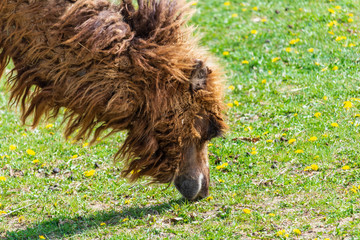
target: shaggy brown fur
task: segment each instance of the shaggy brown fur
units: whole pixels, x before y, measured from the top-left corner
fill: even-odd
[[[116,156],[127,158],[127,166],[123,173],[134,181],[141,176],[151,176],[155,182],[167,183],[171,181],[181,165],[183,150],[191,143],[204,144],[207,140],[219,134],[225,127],[222,114],[221,94],[222,90],[218,70],[206,52],[198,46],[197,41],[192,35],[193,29],[184,25],[189,11],[185,1],[157,0],[138,1],[138,10],[134,7],[130,0],[125,0],[119,5],[113,5],[105,0],[78,0],[75,4],[68,0],[0,0],[0,76],[11,58],[16,66],[10,75],[8,82],[11,87],[11,101],[22,106],[22,120],[25,121],[29,116],[33,116],[33,126],[37,125],[42,116],[56,117],[62,107],[66,107],[65,120],[66,125],[65,136],[72,134],[78,129],[76,139],[89,138],[96,139],[105,129],[112,129],[111,133],[128,130],[128,137]],[[207,80],[199,83],[189,82],[195,78]]]

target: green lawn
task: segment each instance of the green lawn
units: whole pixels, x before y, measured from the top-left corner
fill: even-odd
[[[327,1],[323,0],[251,0],[237,1],[201,0],[194,6],[197,10],[192,20],[202,37],[202,44],[208,47],[220,60],[228,76],[225,100],[229,107],[227,113],[230,129],[224,138],[216,139],[209,144],[211,164],[211,197],[192,204],[183,200],[173,186],[168,188],[164,185],[147,185],[146,179],[132,185],[120,177],[121,163],[114,164],[112,160],[126,133],[122,133],[99,141],[93,146],[86,146],[85,142],[74,143],[71,139],[63,140],[60,119],[44,123],[35,129],[21,125],[18,109],[8,106],[8,94],[1,82],[0,110],[0,237],[11,239],[128,239],[186,238],[197,239],[360,239],[360,112],[360,65],[359,17],[360,0]],[[93,176],[86,177],[84,171],[96,170]]]

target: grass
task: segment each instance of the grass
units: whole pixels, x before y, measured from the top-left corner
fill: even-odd
[[[182,200],[180,194],[172,187],[157,185],[146,185],[146,179],[133,185],[119,177],[121,163],[113,164],[112,157],[124,138],[124,133],[99,141],[94,147],[62,139],[61,119],[45,123],[34,130],[20,124],[18,111],[7,106],[8,95],[1,86],[0,105],[0,177],[5,177],[6,181],[0,181],[0,237],[11,239],[39,239],[39,235],[47,239],[132,239],[166,238],[217,239],[233,238],[246,239],[360,239],[360,173],[359,144],[360,140],[359,57],[359,0],[327,1],[290,1],[286,0],[270,1],[257,0],[231,1],[206,0],[198,1],[192,23],[198,25],[198,31],[203,37],[202,43],[219,57],[227,73],[226,103],[230,106],[227,113],[230,130],[224,138],[216,139],[209,144],[211,167],[211,197],[194,203]],[[95,169],[95,175],[88,177],[84,176],[84,172]],[[26,152],[29,148],[35,152],[34,157]],[[11,151],[9,145],[15,145],[16,149]]]

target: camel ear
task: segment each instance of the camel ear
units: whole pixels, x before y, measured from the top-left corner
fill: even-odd
[[[190,82],[191,86],[190,86],[192,91],[196,91],[200,89],[205,89],[206,87],[207,77],[211,72],[211,71],[208,67],[204,66],[204,65],[203,61],[199,60],[195,60],[195,63],[194,68],[191,75]]]

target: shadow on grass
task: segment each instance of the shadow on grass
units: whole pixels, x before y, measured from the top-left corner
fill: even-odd
[[[146,220],[148,214],[153,215],[159,215],[171,208],[175,204],[182,205],[188,201],[182,198],[181,198],[177,200],[172,200],[166,203],[143,207],[131,207],[125,208],[121,211],[99,211],[89,215],[73,217],[72,218],[59,216],[53,219],[47,220],[33,225],[24,230],[20,230],[7,232],[6,239],[39,239],[39,235],[45,235],[52,239],[67,238],[73,235],[82,233],[86,230],[97,228],[104,222],[109,226],[123,224],[122,220],[125,218],[134,219],[142,219]]]

